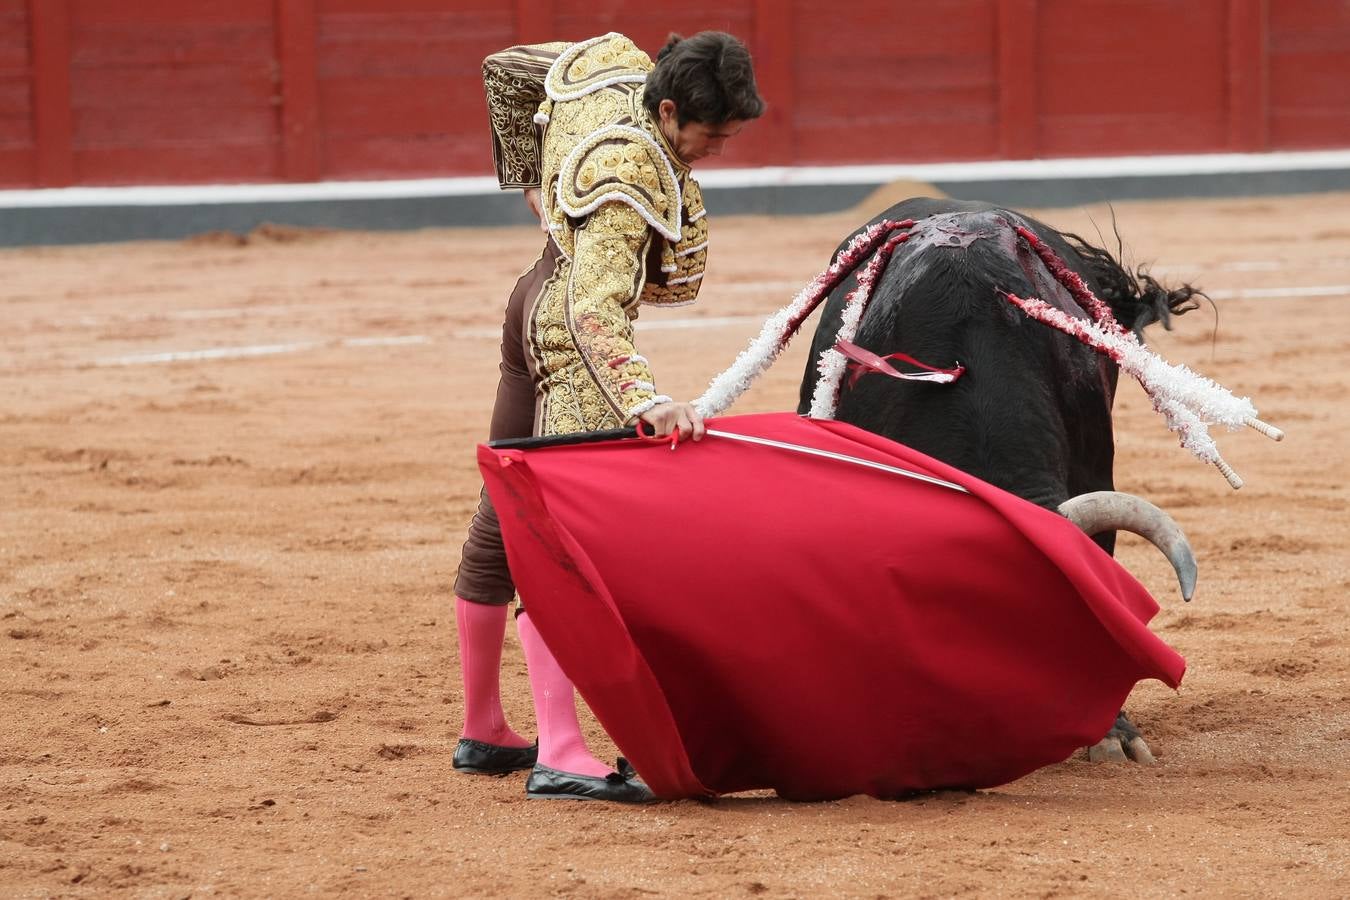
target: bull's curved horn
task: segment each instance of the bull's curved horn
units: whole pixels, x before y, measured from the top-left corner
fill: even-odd
[[[1192,550],[1182,530],[1170,516],[1152,503],[1133,495],[1114,491],[1098,491],[1072,497],[1059,506],[1059,512],[1090,536],[1109,530],[1126,530],[1146,538],[1161,550],[1171,563],[1176,572],[1184,601],[1191,601],[1197,581],[1197,564]]]

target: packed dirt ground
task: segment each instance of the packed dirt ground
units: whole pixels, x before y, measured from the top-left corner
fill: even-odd
[[[1190,663],[1180,691],[1141,683],[1127,705],[1160,759],[1154,768],[1071,759],[996,790],[796,805],[764,794],[642,807],[525,801],[522,775],[499,779],[456,775],[450,767],[461,711],[450,584],[479,485],[472,449],[487,427],[502,307],[517,274],[535,259],[542,238],[530,229],[437,230],[395,234],[298,232],[277,228],[186,241],[0,251],[0,485],[0,629],[4,739],[0,754],[0,894],[7,896],[703,896],[1200,895],[1333,897],[1350,895],[1350,572],[1347,568],[1347,428],[1350,412],[1350,195],[1277,198],[1120,203],[1113,209],[1129,262],[1148,262],[1165,281],[1194,281],[1216,301],[1150,337],[1157,350],[1254,399],[1263,417],[1289,433],[1279,445],[1250,432],[1218,435],[1225,457],[1248,482],[1240,492],[1177,446],[1136,385],[1124,383],[1117,406],[1118,484],[1167,508],[1190,534],[1202,566],[1198,598],[1184,607],[1162,558],[1137,539],[1123,539],[1119,555],[1164,605],[1152,627]],[[665,393],[691,398],[825,262],[840,237],[884,205],[880,196],[846,215],[714,220],[709,274],[696,308],[643,312],[639,341]],[[732,412],[793,409],[807,341],[803,338]],[[504,696],[511,719],[528,733],[533,709],[515,634],[506,645]],[[1110,211],[1097,207],[1041,212],[1052,223],[1085,234],[1110,233]],[[615,752],[592,721],[589,736],[607,755]]]

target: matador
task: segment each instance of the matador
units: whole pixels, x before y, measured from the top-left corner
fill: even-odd
[[[633,324],[642,304],[672,306],[693,303],[703,278],[708,246],[707,210],[690,166],[703,157],[720,154],[726,141],[763,112],[747,50],[736,38],[719,32],[704,32],[685,39],[673,35],[654,63],[624,35],[613,33],[572,44],[554,43],[513,47],[487,57],[483,67],[495,167],[502,189],[521,189],[548,234],[543,253],[517,283],[506,308],[498,389],[489,434],[489,440],[615,428],[644,420],[659,432],[699,438],[704,428],[694,408],[657,392],[650,362],[634,346]],[[572,687],[523,611],[516,619],[535,699],[540,739],[532,745],[507,726],[499,695],[499,669],[507,606],[515,595],[494,509],[484,491],[469,531],[455,585],[457,620],[465,693],[465,724],[453,764],[461,771],[498,773],[531,768],[526,794],[642,802],[651,792],[622,762],[612,769],[589,754],[577,724]]]

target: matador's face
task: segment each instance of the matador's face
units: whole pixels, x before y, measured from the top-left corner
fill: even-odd
[[[666,99],[659,104],[659,126],[663,134],[682,161],[691,165],[707,156],[720,156],[728,140],[740,133],[746,124],[745,120],[731,120],[715,125],[691,120],[680,126],[678,119],[677,108],[673,101]]]

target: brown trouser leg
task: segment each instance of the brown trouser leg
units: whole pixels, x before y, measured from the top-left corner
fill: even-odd
[[[501,349],[500,378],[489,433],[489,440],[528,437],[533,434],[536,400],[535,377],[528,353],[525,317],[545,282],[554,272],[558,255],[554,242],[549,240],[539,261],[519,279],[507,305]],[[479,506],[470,524],[454,589],[456,596],[470,601],[492,605],[506,605],[513,599],[515,588],[509,570],[496,513],[485,489],[481,492]]]

